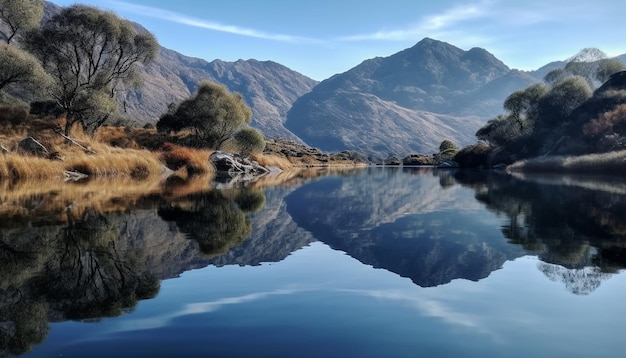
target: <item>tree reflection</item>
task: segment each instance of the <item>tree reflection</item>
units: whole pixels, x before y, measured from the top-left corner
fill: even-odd
[[[68,319],[97,319],[104,317],[116,316],[133,309],[139,300],[154,297],[159,291],[160,281],[143,266],[135,251],[121,249],[120,244],[125,238],[126,222],[122,214],[102,214],[92,209],[83,210],[79,216],[68,209],[66,214],[68,218],[68,224],[42,227],[28,225],[3,231],[0,236],[0,326],[0,354],[20,354],[28,351],[32,345],[39,343],[47,336],[49,316],[57,320]]]
[[[590,292],[600,285],[590,281],[599,282],[607,277],[601,273],[613,273],[626,267],[626,229],[626,195],[610,191],[590,189],[601,187],[596,179],[586,178],[589,185],[547,185],[527,180],[520,180],[509,175],[480,172],[474,172],[472,178],[461,172],[455,178],[464,185],[472,186],[476,191],[476,198],[485,204],[487,208],[499,214],[505,214],[508,218],[508,224],[501,229],[511,243],[520,245],[529,252],[537,254],[544,263],[539,269],[552,279],[559,275],[561,279],[572,292],[581,294]],[[600,272],[592,274],[588,271],[590,267],[597,267]],[[556,270],[552,265],[562,266],[564,270]],[[585,281],[572,283],[572,280]]]
[[[231,248],[239,245],[251,235],[251,219],[245,214],[255,212],[262,208],[265,202],[264,191],[245,189],[243,190],[213,190],[203,193],[191,195],[176,203],[158,210],[159,215],[165,220],[176,223],[179,229],[198,243],[200,249],[205,255],[213,256],[225,253]]]

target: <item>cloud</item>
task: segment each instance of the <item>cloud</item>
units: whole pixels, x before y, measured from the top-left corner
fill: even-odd
[[[242,27],[234,25],[220,24],[222,23],[191,17],[178,13],[154,7],[133,4],[120,1],[111,1],[117,11],[122,12],[127,12],[145,16],[203,29],[228,33],[241,36],[263,39],[282,42],[301,43],[310,43],[319,42],[319,40],[311,38],[276,33],[266,32],[254,29]]]
[[[417,24],[404,28],[389,30],[382,30],[367,34],[362,34],[340,37],[340,41],[391,40],[396,41],[413,40],[417,38],[429,36],[436,37],[437,33],[449,30],[461,23],[489,16],[488,9],[490,2],[485,1],[477,4],[458,6],[449,9],[438,14],[426,16]]]

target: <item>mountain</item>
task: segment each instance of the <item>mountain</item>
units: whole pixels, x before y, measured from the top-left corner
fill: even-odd
[[[580,50],[577,54],[567,59],[566,62],[594,62],[609,58],[603,51],[596,48],[585,48]]]
[[[286,127],[310,145],[329,151],[350,149],[376,155],[436,152],[440,142],[448,138],[459,145],[475,142],[474,132],[488,119],[502,112],[503,100],[513,91],[537,82],[531,75],[520,71],[513,71],[484,49],[475,48],[465,51],[446,43],[427,38],[412,47],[385,58],[369,59],[348,71],[321,82],[310,92],[297,100],[287,115]]]
[[[144,85],[140,88],[126,92],[123,100],[128,115],[140,122],[155,123],[161,115],[165,113],[169,104],[189,97],[196,89],[199,81],[206,80],[223,84],[231,91],[240,92],[253,111],[252,126],[258,128],[269,138],[284,138],[300,141],[297,137],[283,126],[287,112],[295,100],[312,89],[318,82],[273,61],[241,60],[230,62],[216,60],[209,62],[201,59],[185,56],[175,51],[161,47],[157,60],[143,68]]]
[[[143,86],[137,90],[131,89],[118,94],[121,111],[137,124],[154,123],[167,111],[169,104],[178,102],[190,96],[195,90],[199,81],[206,80],[223,84],[231,91],[240,92],[253,111],[252,126],[258,128],[269,138],[284,138],[299,141],[298,137],[282,126],[286,119],[286,113],[297,98],[311,90],[318,82],[273,61],[241,60],[230,62],[216,60],[209,62],[202,59],[185,56],[175,51],[160,46],[160,52],[155,61],[141,68]],[[63,8],[49,2],[45,2],[44,19],[49,19]],[[134,24],[139,31],[149,31],[138,24]]]

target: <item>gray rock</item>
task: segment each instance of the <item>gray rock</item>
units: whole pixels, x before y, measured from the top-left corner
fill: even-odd
[[[250,181],[267,174],[271,171],[257,163],[246,158],[241,158],[240,156],[217,151],[210,155],[209,159],[215,168],[216,172],[216,181],[221,182]]]
[[[32,137],[27,137],[19,142],[18,147],[18,151],[29,155],[33,155],[45,158],[49,158],[49,151],[42,144]]]

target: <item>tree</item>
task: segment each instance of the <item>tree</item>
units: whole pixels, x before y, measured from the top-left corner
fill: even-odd
[[[6,87],[14,84],[19,85],[37,87],[45,87],[52,80],[35,57],[29,53],[21,49],[11,45],[0,45],[0,91],[4,90]]]
[[[452,141],[448,140],[443,140],[445,141],[442,141],[439,147],[439,153],[442,154],[455,155],[458,151],[458,149]]]
[[[211,148],[218,149],[238,131],[251,122],[252,112],[239,93],[231,93],[222,85],[203,80],[199,85],[197,92],[194,96],[182,102],[174,111],[170,111],[160,119],[156,126],[160,132],[175,130],[176,131],[186,128],[190,128],[194,130],[198,143]]]
[[[158,49],[158,43],[152,34],[145,32],[138,33],[130,22],[121,19],[112,13],[82,5],[74,5],[64,9],[44,24],[40,30],[33,31],[28,37],[28,47],[42,63],[45,70],[53,76],[54,82],[49,94],[66,113],[67,121],[65,128],[66,135],[75,123],[81,123],[84,129],[96,130],[118,106],[114,96],[121,84],[133,85],[138,83],[138,65],[147,63],[155,59]]]
[[[251,127],[246,127],[235,133],[234,138],[239,151],[242,156],[248,156],[254,152],[262,152],[265,148],[266,143],[261,132]]]
[[[554,128],[567,119],[574,109],[591,97],[592,91],[586,79],[579,76],[569,76],[555,84],[548,93],[541,97],[538,109],[538,120],[543,128]]]
[[[9,44],[13,38],[21,32],[25,32],[38,27],[43,16],[43,0],[0,0],[0,20],[2,23],[0,27],[0,38]]]
[[[520,131],[532,126],[532,122],[536,119],[539,100],[543,96],[548,92],[548,88],[542,84],[536,84],[525,89],[516,91],[507,97],[503,105],[504,109],[510,112],[511,119],[517,123]]]
[[[616,58],[601,60],[598,65],[595,76],[597,80],[603,83],[607,81],[610,77],[612,75],[618,72],[626,70],[626,65],[620,60]]]

